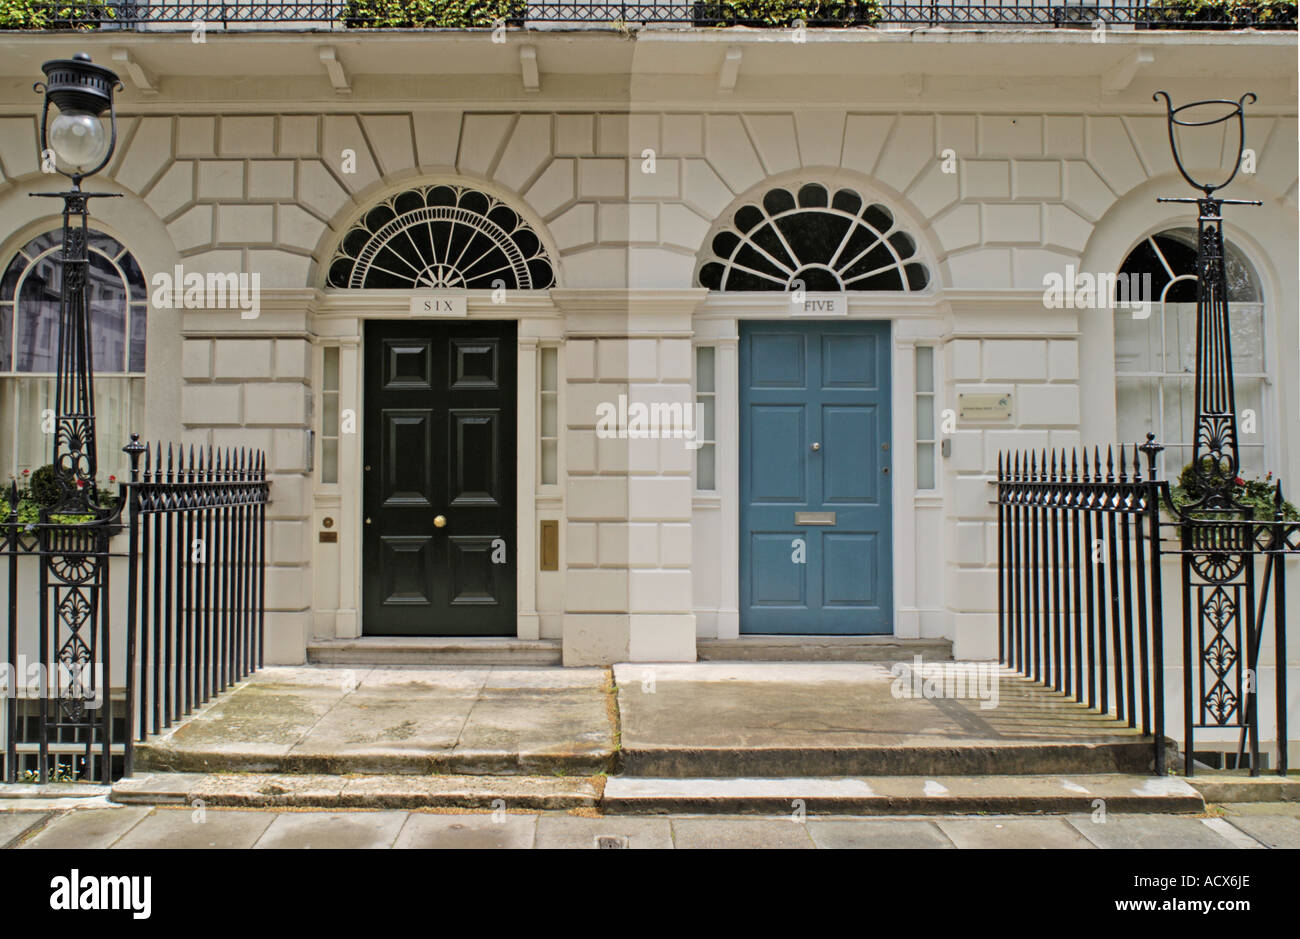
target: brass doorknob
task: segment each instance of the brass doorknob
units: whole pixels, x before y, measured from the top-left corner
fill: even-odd
[[[444,515],[438,515],[434,517],[433,523],[436,528],[441,528],[446,527],[447,521]]]

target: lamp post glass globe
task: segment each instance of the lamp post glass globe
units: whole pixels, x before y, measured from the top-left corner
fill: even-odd
[[[108,130],[97,115],[84,111],[70,109],[66,111],[61,111],[51,120],[48,132],[48,142],[57,157],[66,165],[80,171],[98,164],[106,154],[109,144]]]

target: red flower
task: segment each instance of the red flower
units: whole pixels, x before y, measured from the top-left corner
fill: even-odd
[[[79,480],[76,481],[78,488],[84,488],[86,484],[84,480]]]
[[[25,468],[22,472],[22,476],[26,476],[30,474],[30,470]]]
[[[116,476],[111,474],[108,478],[110,483],[112,483],[116,482]]]
[[[1245,480],[1241,477],[1236,477],[1234,481],[1236,485],[1241,486],[1245,485]]]

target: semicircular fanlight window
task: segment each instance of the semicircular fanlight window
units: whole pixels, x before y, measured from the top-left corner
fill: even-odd
[[[810,291],[920,291],[930,283],[930,271],[917,256],[917,240],[896,226],[894,215],[883,205],[871,203],[851,189],[831,190],[818,183],[808,183],[797,189],[781,187],[769,190],[758,203],[747,203],[734,212],[731,225],[714,235],[709,255],[700,268],[698,279],[702,287],[723,291],[763,291],[804,289]]]
[[[545,289],[555,285],[554,269],[536,232],[515,210],[497,198],[468,187],[439,184],[402,191],[370,209],[344,236],[329,269],[327,281],[331,287],[362,288],[420,288]]]

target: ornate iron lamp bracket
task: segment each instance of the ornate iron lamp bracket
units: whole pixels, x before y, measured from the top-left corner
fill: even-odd
[[[1159,202],[1196,204],[1198,208],[1197,245],[1197,308],[1195,382],[1196,411],[1192,462],[1197,492],[1188,510],[1235,513],[1244,509],[1233,496],[1240,465],[1239,438],[1235,406],[1226,270],[1222,229],[1222,205],[1262,205],[1257,200],[1224,200],[1213,194],[1231,183],[1239,170],[1244,149],[1244,105],[1257,99],[1251,92],[1237,100],[1211,99],[1175,107],[1168,93],[1159,90],[1152,98],[1165,100],[1171,150],[1178,171],[1189,184],[1202,192],[1200,196],[1159,198]],[[1180,155],[1176,127],[1208,127],[1235,122],[1238,132],[1238,148],[1231,171],[1222,182],[1199,182],[1190,175]],[[1203,119],[1195,118],[1206,110],[1222,112]]]

